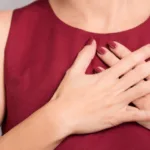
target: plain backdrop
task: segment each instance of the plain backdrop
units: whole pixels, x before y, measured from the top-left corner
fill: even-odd
[[[0,0],[0,10],[3,10],[14,9],[18,7],[20,7],[27,4],[32,2],[34,0]]]
[[[0,0],[0,10],[7,10],[14,9],[20,7],[21,7],[30,3],[34,1],[32,0]],[[1,132],[0,130],[0,134],[1,136]]]

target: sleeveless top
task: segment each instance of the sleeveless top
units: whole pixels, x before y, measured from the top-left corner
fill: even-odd
[[[6,112],[2,127],[2,132],[4,134],[21,122],[49,101],[60,83],[69,67],[71,66],[80,50],[82,49],[87,41],[91,36],[96,39],[98,46],[105,46],[110,41],[118,41],[133,51],[149,43],[150,43],[150,18],[138,26],[128,30],[114,33],[93,33],[67,25],[56,16],[52,8],[48,2],[48,0],[40,0],[21,8],[19,8],[14,11],[10,30],[6,46],[4,68],[6,104]],[[141,126],[136,123],[126,123],[110,129],[95,133],[83,135],[72,135],[65,139],[56,149],[59,150],[150,150],[150,131]],[[107,66],[95,56],[87,71],[88,74],[93,74],[93,70],[99,65],[105,68],[109,67]]]

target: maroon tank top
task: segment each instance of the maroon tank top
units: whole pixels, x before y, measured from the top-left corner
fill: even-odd
[[[125,31],[115,33],[101,34],[88,32],[81,29],[75,28],[68,25],[63,22],[56,16],[48,2],[48,0],[39,0],[25,7],[15,10],[13,15],[12,22],[8,39],[5,52],[5,79],[6,101],[6,115],[2,127],[3,135],[49,101],[63,78],[66,71],[71,66],[80,50],[82,49],[87,41],[91,36],[95,38],[99,46],[105,46],[108,41],[118,41],[133,51],[149,43],[150,43],[150,19],[148,19],[143,23],[136,27]],[[74,135],[69,137],[62,143],[58,146],[57,150],[150,150],[150,131],[149,131],[136,123],[127,123],[110,129],[96,133],[84,135]],[[95,56],[93,61],[88,68],[87,73],[92,74],[95,67],[100,66],[107,68],[107,66]]]

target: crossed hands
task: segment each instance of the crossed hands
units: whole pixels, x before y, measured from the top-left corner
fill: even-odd
[[[117,42],[113,41],[108,43],[109,47],[110,48],[102,47],[100,48],[98,53],[97,53],[101,60],[102,60],[110,67],[114,66],[115,64],[120,63],[120,60],[127,57],[131,55],[132,53],[128,48]],[[136,107],[137,109],[144,110],[150,110],[150,93],[134,100],[133,103]],[[142,68],[141,66],[141,70],[136,72],[135,73],[131,78],[135,79],[135,76],[139,76],[145,73],[150,68]],[[147,128],[150,129],[150,123],[149,121],[147,122],[138,122],[138,123]],[[138,82],[138,84],[141,84],[145,82],[146,83],[149,79],[150,81],[150,73],[145,79]],[[142,58],[135,58],[136,59],[140,59],[139,60],[139,63],[136,64],[138,65],[142,64],[141,65],[145,63],[146,62],[142,60]],[[105,70],[104,68],[100,67],[96,68],[97,72],[101,72]],[[146,48],[146,46],[144,46],[144,47],[139,50],[141,50]],[[132,61],[136,61],[138,60],[134,60],[134,58],[133,59]],[[145,87],[150,89],[150,85],[149,87]],[[150,52],[150,48],[149,46],[149,50]],[[148,66],[146,67],[150,67],[150,66]],[[141,62],[140,60],[141,59]]]
[[[101,48],[97,50],[97,45],[95,40],[92,40],[81,50],[73,64],[67,72],[65,76],[52,98],[52,102],[56,105],[56,113],[62,121],[63,131],[65,137],[72,134],[80,134],[91,133],[99,131],[116,126],[123,123],[128,122],[137,122],[150,130],[150,82],[149,78],[150,72],[150,62],[146,62],[144,61],[150,57],[150,45],[147,45],[141,48],[134,52],[132,52],[122,45],[116,42],[111,43],[109,48]],[[95,56],[97,52],[100,59],[110,66],[110,68],[104,69],[98,66],[98,73],[90,75],[88,75],[85,73],[89,65]],[[134,103],[136,107],[128,105],[131,103]]]

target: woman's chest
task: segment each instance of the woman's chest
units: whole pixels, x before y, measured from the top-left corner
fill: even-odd
[[[25,119],[29,116],[34,112],[47,103],[51,98],[59,85],[65,74],[68,69],[70,68],[79,52],[83,48],[90,36],[84,38],[77,34],[66,38],[65,35],[58,35],[53,33],[53,34],[45,36],[41,39],[35,37],[36,40],[28,39],[25,44],[13,45],[13,53],[11,49],[11,45],[9,45],[9,49],[7,50],[5,62],[5,74],[6,96],[6,115],[3,127],[3,131],[5,132],[9,130]],[[107,46],[107,42],[114,40],[120,42],[126,46],[133,51],[146,44],[150,42],[150,40],[146,38],[144,39],[140,37],[135,39],[131,36],[121,37],[116,37],[104,36],[99,37],[95,36],[97,42],[97,46]],[[94,74],[94,69],[98,66],[102,66],[106,68],[108,67],[95,55],[87,71],[88,74]]]

